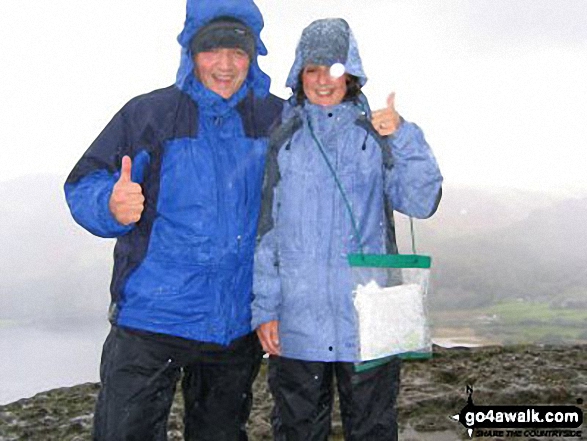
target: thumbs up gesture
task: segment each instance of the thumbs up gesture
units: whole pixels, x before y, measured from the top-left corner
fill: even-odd
[[[395,92],[393,92],[388,96],[387,103],[387,108],[379,110],[373,112],[371,122],[380,135],[385,136],[393,134],[398,129],[401,122],[400,115],[395,109]]]
[[[132,161],[129,156],[123,156],[122,161],[121,170],[119,179],[115,184],[109,202],[109,209],[117,221],[125,226],[139,221],[144,208],[144,203],[145,199],[143,195],[141,186],[137,183],[133,182],[131,177]]]

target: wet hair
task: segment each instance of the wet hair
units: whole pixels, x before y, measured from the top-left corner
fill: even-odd
[[[361,86],[358,77],[350,74],[346,74],[346,82],[347,88],[346,93],[342,101],[356,101],[359,96],[361,92]],[[303,88],[303,80],[302,78],[304,70],[303,68],[298,76],[298,81],[295,94],[297,104],[299,105],[303,104],[304,100],[307,98]]]

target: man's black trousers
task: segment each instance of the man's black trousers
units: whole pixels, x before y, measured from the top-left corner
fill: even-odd
[[[297,360],[283,357],[271,357],[269,364],[269,386],[276,403],[271,417],[275,441],[326,441],[330,433],[333,402],[333,386],[335,377],[340,400],[341,414],[345,441],[397,441],[398,435],[396,399],[399,391],[400,361],[397,357],[387,363],[362,372],[355,372],[354,364],[342,362],[317,362]]]
[[[233,341],[228,347],[215,344],[188,340],[182,338],[127,329],[113,326],[104,345],[100,370],[101,387],[96,406],[93,441],[167,441],[167,422],[177,383],[180,378],[185,402],[185,441],[247,441],[245,426],[252,406],[252,384],[259,370],[262,352],[257,336],[252,333]]]

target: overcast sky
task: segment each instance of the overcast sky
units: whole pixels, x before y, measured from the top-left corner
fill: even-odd
[[[339,16],[347,19],[356,35],[369,81],[365,90],[374,108],[382,106],[389,91],[396,91],[396,106],[405,118],[421,125],[440,163],[447,184],[519,188],[545,191],[572,196],[587,196],[587,1],[583,0],[404,0],[367,0],[362,2],[342,0],[297,1],[257,0],[267,23],[262,35],[270,54],[261,60],[261,65],[273,79],[272,92],[285,98],[289,94],[283,85],[293,59],[294,49],[302,29],[314,19]],[[173,83],[180,51],[176,39],[185,18],[185,0],[63,0],[43,1],[1,0],[0,7],[0,106],[3,122],[0,129],[0,182],[33,173],[53,173],[65,176],[90,143],[119,108],[133,96]]]

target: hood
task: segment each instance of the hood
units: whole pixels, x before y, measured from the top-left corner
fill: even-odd
[[[302,35],[296,49],[296,54],[294,62],[287,79],[286,84],[295,93],[298,83],[298,77],[305,65],[310,63],[331,66],[336,63],[341,63],[345,68],[345,73],[357,76],[362,87],[366,83],[367,78],[364,72],[356,41],[348,23],[343,18],[327,18],[314,21],[303,30]]]
[[[180,64],[176,78],[176,86],[184,91],[189,85],[188,79],[193,76],[194,64],[189,45],[192,38],[202,26],[219,17],[226,16],[235,18],[246,24],[253,32],[256,42],[257,55],[267,55],[267,50],[260,37],[261,30],[263,29],[264,23],[261,13],[253,0],[188,0],[186,18],[183,30],[178,37],[178,41],[182,48]],[[259,97],[263,97],[268,94],[270,83],[270,77],[261,70],[256,57],[251,60],[248,77],[245,81],[250,89]]]

